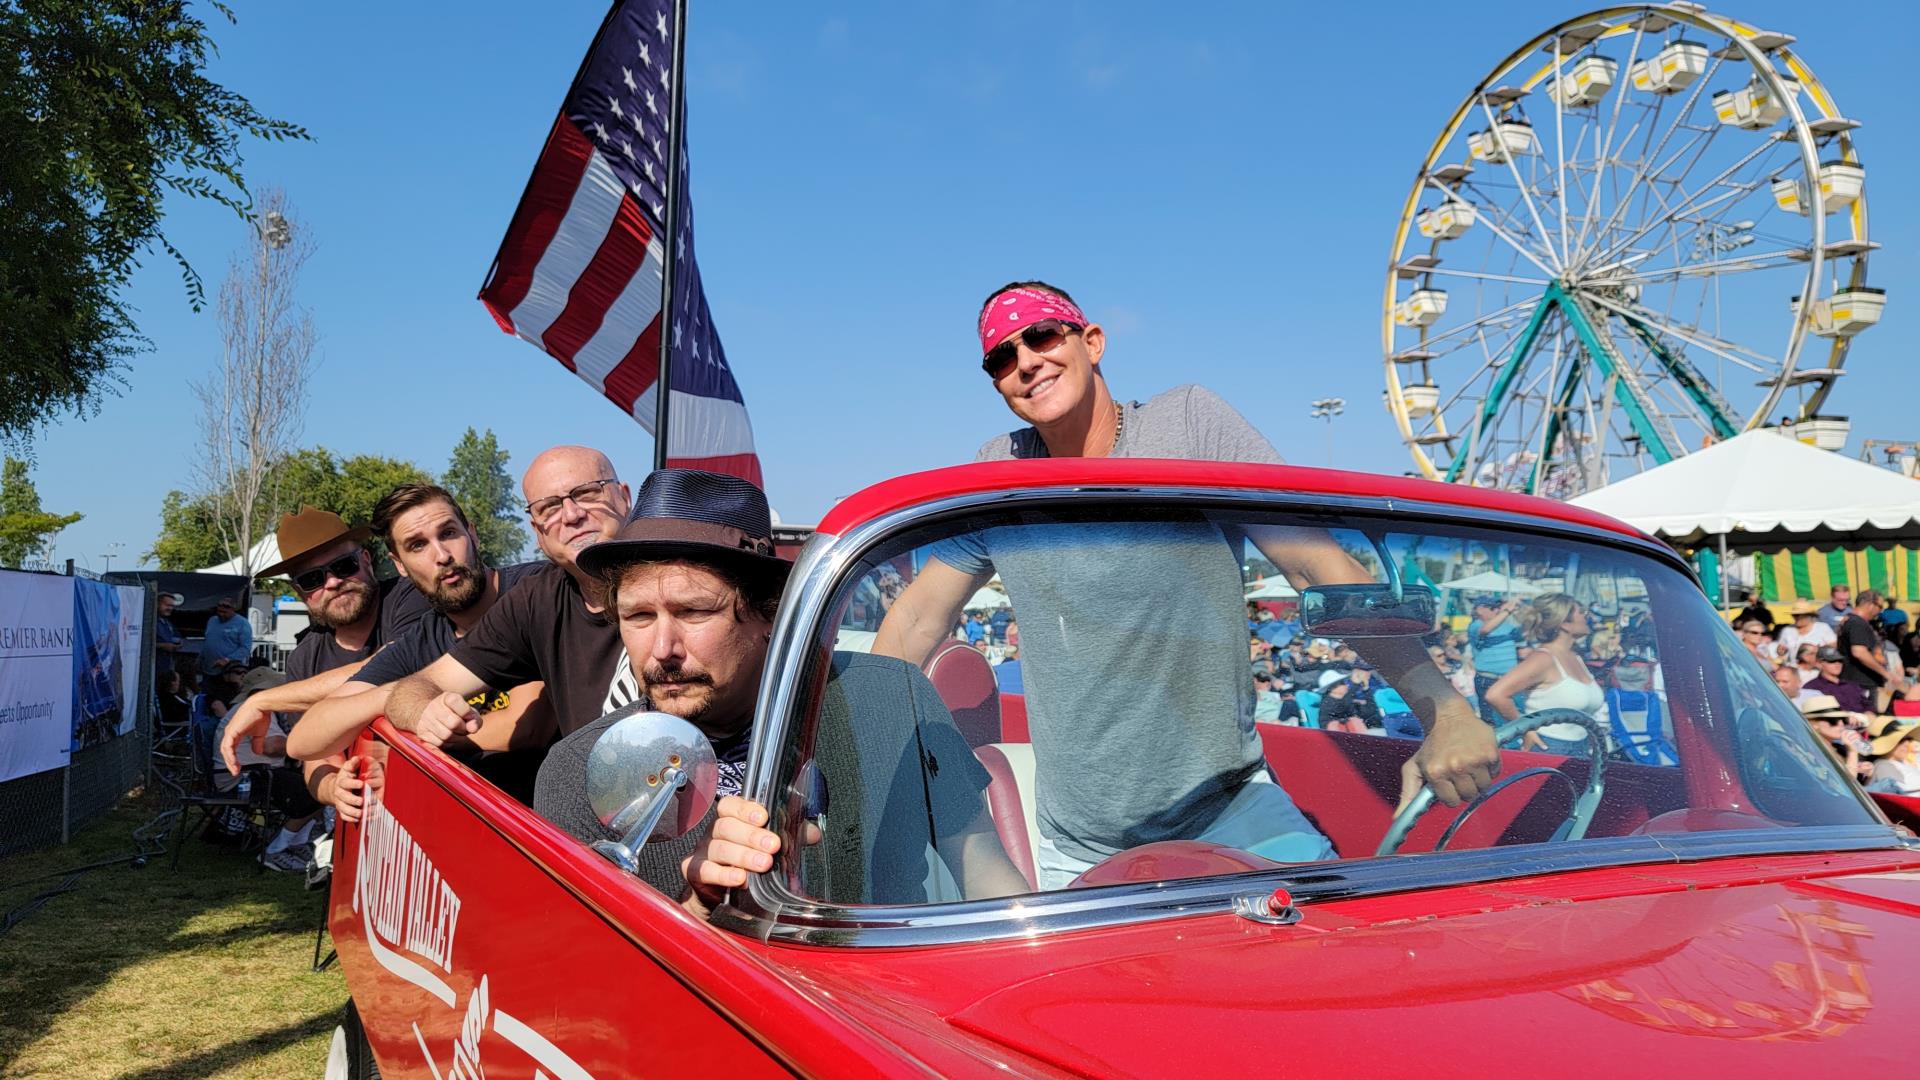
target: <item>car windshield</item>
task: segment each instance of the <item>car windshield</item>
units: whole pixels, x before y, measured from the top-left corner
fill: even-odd
[[[833,904],[919,904],[1314,864],[1419,858],[1426,852],[1602,843],[1611,838],[1879,823],[1831,754],[1683,571],[1637,546],[1431,518],[1152,505],[999,510],[901,535],[871,551],[840,580],[785,732],[774,824],[792,839],[783,879],[795,894]],[[1498,764],[1498,777],[1456,789],[1495,788],[1469,815],[1426,792],[1414,759],[1435,727]]]

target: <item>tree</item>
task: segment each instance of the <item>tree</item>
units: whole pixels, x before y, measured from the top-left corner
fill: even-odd
[[[128,360],[147,345],[118,295],[143,253],[159,245],[177,262],[192,309],[203,305],[201,279],[159,228],[167,195],[211,199],[246,217],[252,214],[238,148],[247,136],[277,141],[310,137],[301,127],[261,115],[245,98],[207,79],[203,71],[214,42],[181,0],[0,0],[0,237],[0,440],[21,440],[61,411],[89,416],[102,394],[123,381]]]
[[[267,486],[273,497],[258,516],[255,541],[278,526],[278,515],[309,505],[336,513],[351,524],[367,523],[378,500],[400,483],[433,481],[431,475],[413,463],[374,455],[357,455],[342,460],[323,447],[295,450],[274,464]],[[231,558],[214,515],[214,499],[172,491],[162,500],[162,531],[147,554],[165,570],[194,570]],[[381,548],[376,540],[371,547],[378,553]]]
[[[251,547],[266,530],[265,518],[277,499],[271,487],[279,464],[293,449],[302,427],[311,360],[317,337],[310,314],[300,307],[295,296],[300,271],[313,251],[313,240],[295,226],[284,193],[271,189],[263,194],[260,227],[253,231],[246,256],[234,258],[217,296],[222,348],[220,366],[194,387],[201,404],[202,452],[194,467],[200,491],[230,559],[239,558],[238,573],[251,576]]]
[[[43,511],[38,492],[30,477],[30,467],[27,461],[7,456],[0,472],[0,566],[19,568],[29,562],[48,559],[54,537],[65,528],[81,520],[83,515],[79,513],[59,515]]]
[[[455,497],[477,534],[481,550],[490,566],[502,566],[517,561],[528,536],[518,523],[523,512],[507,467],[509,454],[499,448],[495,434],[489,429],[481,436],[470,426],[454,448],[442,484]]]

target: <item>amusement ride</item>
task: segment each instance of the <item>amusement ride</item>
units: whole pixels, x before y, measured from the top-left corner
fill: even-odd
[[[1791,424],[1796,437],[1833,449],[1846,442],[1847,420],[1820,411],[1843,371],[1853,337],[1880,320],[1885,292],[1870,285],[1866,173],[1854,144],[1858,128],[1792,46],[1794,37],[1687,4],[1615,6],[1570,19],[1532,38],[1495,67],[1453,112],[1431,146],[1398,219],[1382,312],[1386,401],[1420,476],[1567,498],[1755,427]]]

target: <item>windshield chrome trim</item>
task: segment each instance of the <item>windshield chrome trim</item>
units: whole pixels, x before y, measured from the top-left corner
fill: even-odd
[[[1553,845],[1532,845],[1390,857],[1173,881],[1140,883],[939,905],[852,907],[807,902],[774,884],[744,904],[739,891],[712,916],[715,925],[765,941],[847,947],[916,947],[1011,940],[1171,918],[1232,913],[1235,897],[1284,887],[1307,910],[1320,903],[1579,871],[1695,863],[1719,859],[1879,850],[1917,851],[1920,843],[1881,826],[1823,826],[1802,828],[1620,837]]]
[[[1698,582],[1691,567],[1673,549],[1654,541],[1589,526],[1516,513],[1384,497],[1246,489],[1092,484],[964,494],[904,507],[867,521],[843,535],[816,532],[797,557],[774,624],[763,682],[756,702],[756,732],[743,788],[750,798],[771,809],[779,805],[773,786],[812,648],[835,587],[847,568],[882,541],[907,528],[972,511],[1103,499],[1115,503],[1239,504],[1241,508],[1269,511],[1340,511],[1492,526],[1627,549],[1653,558]],[[796,895],[771,874],[753,874],[744,889],[734,889],[714,917],[715,922],[766,940],[886,946],[997,939],[1230,909],[1232,895],[1262,882],[1289,883],[1298,896],[1312,898],[1312,883],[1295,877],[1252,873],[1227,877],[991,900],[898,908],[850,908],[820,904]],[[1898,842],[1888,828],[1844,827],[1873,833],[1873,847]],[[1326,864],[1323,870],[1353,880],[1364,863]],[[1578,861],[1571,868],[1612,865],[1618,855]],[[1395,871],[1398,884],[1374,886],[1381,893],[1416,887]],[[1671,854],[1654,842],[1643,861],[1665,861]],[[1828,850],[1818,844],[1807,850],[1783,841],[1777,851]],[[1489,868],[1480,872],[1489,880],[1512,875]],[[1472,859],[1477,851],[1433,856]],[[1526,873],[1541,872],[1531,860]]]

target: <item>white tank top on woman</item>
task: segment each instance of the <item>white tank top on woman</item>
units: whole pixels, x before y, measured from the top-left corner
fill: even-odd
[[[1548,654],[1562,677],[1559,681],[1538,687],[1528,692],[1525,702],[1529,713],[1551,708],[1571,709],[1589,715],[1605,730],[1606,719],[1604,690],[1595,682],[1580,680],[1569,674],[1556,655],[1549,650]],[[1586,730],[1575,723],[1547,725],[1537,730],[1545,737],[1565,741],[1586,740]]]

